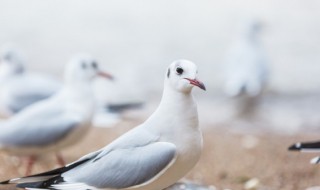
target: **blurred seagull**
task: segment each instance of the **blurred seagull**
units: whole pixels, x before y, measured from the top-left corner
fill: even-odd
[[[80,56],[74,58],[67,64],[65,72],[65,83],[61,90],[51,97],[45,100],[39,102],[32,105],[0,124],[0,149],[9,153],[20,156],[29,156],[28,166],[26,172],[28,176],[32,169],[33,163],[38,155],[42,155],[48,152],[56,152],[56,154],[59,164],[64,165],[61,155],[58,153],[60,149],[73,144],[80,140],[85,134],[91,124],[95,103],[93,93],[91,87],[91,81],[98,75],[111,79],[111,75],[100,71],[97,62],[89,56]]]
[[[303,142],[297,143],[293,145],[292,145],[287,149],[291,151],[310,152],[320,152],[320,141],[315,141],[313,142]],[[320,162],[320,157],[315,157],[309,162],[312,164],[319,164]]]
[[[20,111],[26,107],[38,101],[45,99],[49,97],[55,93],[60,89],[61,85],[58,81],[48,75],[41,74],[28,72],[26,71],[25,66],[24,60],[17,50],[9,46],[4,46],[0,54],[0,111],[1,115],[5,116],[9,116]]]
[[[9,180],[1,183],[2,184],[17,183],[17,187],[29,189],[45,189],[68,190],[118,189],[153,190],[161,190],[171,185],[184,176],[199,160],[202,148],[202,135],[198,125],[198,116],[196,104],[191,93],[193,87],[196,86],[205,90],[205,86],[197,78],[197,68],[195,64],[186,60],[179,60],[172,63],[166,72],[162,99],[158,108],[145,122],[123,135],[100,150],[91,153],[64,167],[44,173],[27,177]]]
[[[266,84],[268,77],[267,59],[261,46],[258,36],[261,27],[259,22],[251,19],[247,20],[243,27],[240,38],[231,48],[227,53],[226,62],[225,73],[226,81],[224,90],[226,95],[230,97],[243,97],[240,101],[244,104],[240,107],[240,112],[245,112],[250,111],[251,107],[254,106],[256,99],[262,92]]]
[[[268,71],[267,66],[267,62],[266,57],[258,39],[258,35],[261,27],[259,22],[253,20],[249,20],[245,25],[240,38],[231,48],[227,55],[226,80],[225,92],[227,95],[232,97],[241,95],[242,93],[252,97],[256,96],[262,92],[264,86],[267,81]]]

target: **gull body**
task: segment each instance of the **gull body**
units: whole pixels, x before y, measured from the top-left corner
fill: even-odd
[[[93,93],[91,87],[91,81],[98,75],[99,71],[95,62],[90,56],[81,56],[73,59],[67,64],[65,72],[65,83],[59,92],[50,98],[39,102],[32,105],[5,121],[1,123],[0,138],[0,149],[19,156],[30,156],[31,166],[26,170],[29,174],[34,159],[39,155],[49,152],[56,152],[81,140],[90,126],[95,106]],[[57,154],[58,161],[63,159]]]
[[[259,22],[255,20],[249,19],[242,25],[242,29],[237,41],[233,44],[227,53],[226,57],[225,76],[225,82],[224,91],[227,96],[231,98],[235,105],[237,117],[252,117],[256,111],[255,109],[264,90],[268,79],[268,63],[258,35],[259,35],[261,26]]]
[[[0,53],[0,111],[1,115],[6,116],[10,116],[20,111],[26,107],[38,101],[43,100],[51,96],[59,90],[61,86],[60,82],[55,79],[55,78],[48,75],[37,73],[33,73],[26,70],[25,66],[25,62],[20,53],[15,49],[9,46],[5,46]]]
[[[195,64],[186,60],[180,60],[172,63],[166,72],[164,88],[162,99],[158,108],[145,122],[121,136],[117,139],[105,147],[95,152],[89,154],[81,158],[77,161],[59,169],[36,175],[2,182],[2,184],[14,183],[18,183],[17,187],[22,187],[28,189],[57,189],[61,190],[74,189],[83,190],[92,189],[101,189],[105,190],[118,189],[147,190],[161,190],[171,185],[181,178],[194,167],[200,157],[202,148],[202,135],[198,125],[198,119],[197,106],[191,93],[192,87],[197,86],[205,90],[204,85],[196,78],[197,72],[197,68]]]

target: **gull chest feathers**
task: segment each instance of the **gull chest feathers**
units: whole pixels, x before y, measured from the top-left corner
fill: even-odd
[[[167,95],[164,95],[161,105],[159,107],[158,112],[154,113],[162,116],[156,117],[155,118],[151,126],[155,126],[149,130],[155,130],[160,136],[160,141],[173,142],[177,147],[178,153],[184,155],[189,155],[183,157],[183,159],[197,161],[200,155],[202,147],[202,134],[199,128],[198,119],[197,106],[193,99],[192,95],[189,93],[185,94],[185,93],[173,95],[168,93],[169,98],[168,103],[165,99]]]

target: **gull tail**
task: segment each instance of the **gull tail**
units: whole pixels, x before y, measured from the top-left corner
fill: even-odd
[[[91,158],[88,158],[65,166],[57,169],[42,173],[34,175],[18,178],[16,178],[0,182],[0,185],[17,184],[16,186],[20,188],[31,189],[29,190],[42,189],[49,189],[54,190],[57,188],[53,188],[52,185],[57,184],[63,183],[64,181],[63,177],[61,176],[63,173],[68,171],[88,161]]]
[[[297,143],[292,145],[287,149],[291,151],[310,152],[320,152],[320,141],[315,141],[317,142],[313,142]]]
[[[35,182],[22,183],[18,184],[17,185],[16,187],[20,188],[24,188],[28,190],[36,190],[34,189],[48,190],[46,189],[56,190],[56,188],[52,187],[52,185],[61,183],[65,182],[61,176],[60,175],[49,179],[45,181]]]

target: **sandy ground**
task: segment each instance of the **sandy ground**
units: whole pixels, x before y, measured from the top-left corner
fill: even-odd
[[[316,155],[295,153],[287,151],[287,147],[291,144],[297,141],[304,140],[316,139],[316,136],[311,134],[305,135],[284,136],[267,133],[241,134],[225,130],[227,126],[215,126],[213,129],[208,126],[204,131],[204,149],[202,157],[197,166],[188,174],[186,178],[202,184],[212,185],[220,189],[244,189],[244,183],[252,178],[257,178],[260,182],[260,189],[269,190],[300,190],[309,187],[319,185],[320,172],[318,166],[308,164],[309,160]],[[83,155],[87,153],[98,149],[111,141],[141,121],[126,121],[119,124],[114,128],[93,128],[90,133],[83,142],[63,152],[68,163],[71,162]],[[21,176],[25,172],[24,163],[15,158],[1,153],[0,158],[1,167],[0,172],[0,180]],[[38,162],[35,167],[33,173],[41,172],[47,170],[57,167],[53,155],[47,155]],[[0,189],[6,189],[10,190],[15,188],[14,187],[0,187]]]

